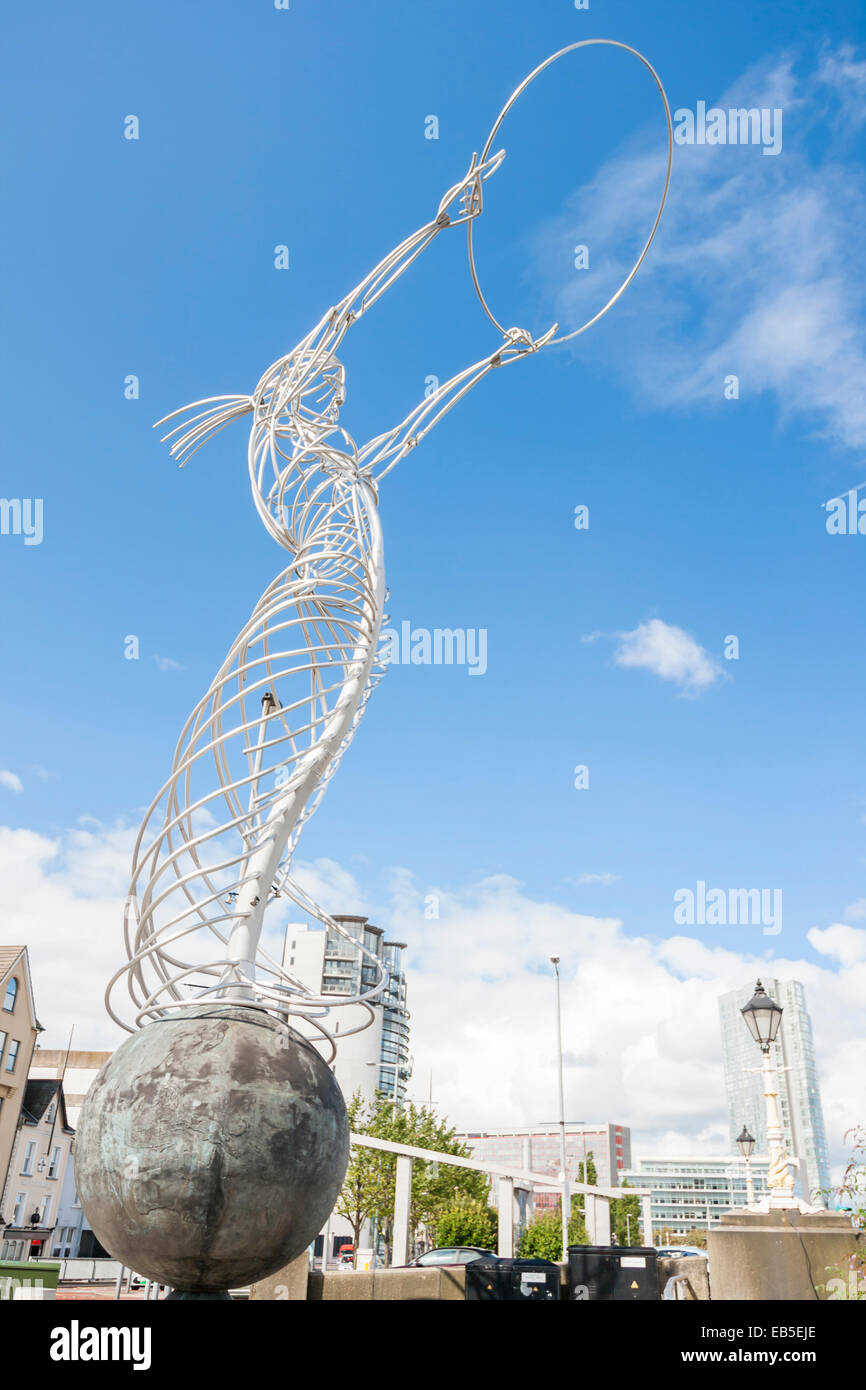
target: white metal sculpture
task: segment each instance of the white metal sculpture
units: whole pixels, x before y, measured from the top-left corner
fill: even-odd
[[[335,1048],[323,1018],[335,1003],[368,1005],[383,990],[385,972],[376,960],[377,980],[356,996],[317,996],[263,948],[261,939],[267,906],[282,895],[339,935],[348,933],[303,890],[292,873],[292,858],[299,839],[351,741],[384,668],[376,656],[387,591],[377,493],[382,480],[487,373],[583,331],[607,312],[635,275],[658,228],[670,177],[673,132],[667,100],[657,73],[637,51],[608,39],[570,45],[541,63],[512,94],[463,178],[445,193],[433,218],[390,252],[293,350],[269,367],[251,395],[213,397],[172,413],[171,454],[183,464],[222,428],[251,414],[248,460],[253,500],[267,531],[290,554],[290,562],[265,591],[180,735],[170,775],[151,804],[137,839],[124,922],[127,962],[110,981],[105,1001],[112,1018],[129,1031],[192,1001],[240,1004],[306,1020]],[[471,229],[483,206],[483,183],[500,167],[505,151],[490,153],[502,120],[534,77],[564,54],[591,44],[609,44],[635,54],[652,75],[664,102],[668,134],[667,170],[657,216],[635,266],[607,304],[584,325],[557,338],[557,324],[539,336],[498,324],[483,297],[476,270]],[[338,422],[345,395],[345,370],[336,353],[348,331],[445,229],[466,225],[470,266],[479,300],[502,337],[494,351],[441,385],[393,429],[359,446]],[[123,978],[132,1004],[132,1025],[125,1021],[112,995]]]

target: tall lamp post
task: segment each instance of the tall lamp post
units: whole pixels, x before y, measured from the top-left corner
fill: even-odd
[[[555,980],[557,1049],[560,1128],[561,1175],[562,1187],[561,1205],[562,1231],[562,1260],[568,1259],[568,1228],[570,1211],[568,1174],[567,1169],[563,1069],[559,963],[561,959],[557,956],[551,956],[550,960],[554,968]]]
[[[751,1209],[755,1206],[755,1197],[751,1169],[751,1158],[754,1151],[756,1142],[754,1137],[749,1132],[744,1124],[741,1134],[737,1138],[736,1142],[741,1154],[745,1161],[747,1193],[747,1207]]]
[[[778,1105],[777,1078],[776,1068],[770,1056],[770,1048],[776,1037],[784,1009],[767,995],[759,979],[753,997],[740,1011],[753,1038],[760,1046],[763,1056],[761,1071],[766,1107],[769,1160],[768,1179],[770,1209],[796,1207],[801,1205],[793,1195],[794,1182],[786,1152]]]

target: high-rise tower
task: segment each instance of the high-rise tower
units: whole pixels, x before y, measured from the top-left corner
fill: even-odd
[[[825,1205],[830,1179],[826,1140],[810,1020],[801,983],[761,977],[767,993],[783,1008],[782,1020],[771,1053],[778,1070],[778,1102],[787,1155],[800,1161],[795,1173],[795,1190],[807,1200]],[[766,1115],[759,1065],[760,1054],[739,1012],[755,992],[753,981],[720,997],[719,1004],[731,1149],[736,1154],[736,1137],[744,1123],[757,1141],[756,1153],[767,1152]]]

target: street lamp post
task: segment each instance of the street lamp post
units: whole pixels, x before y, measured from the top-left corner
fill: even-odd
[[[747,1207],[751,1209],[755,1206],[755,1197],[750,1164],[756,1141],[745,1126],[736,1141],[741,1154],[745,1161],[747,1192]]]
[[[769,1155],[768,1180],[770,1209],[795,1207],[800,1205],[793,1195],[794,1182],[786,1152],[778,1105],[777,1078],[776,1068],[770,1056],[770,1049],[776,1037],[784,1009],[767,995],[759,979],[753,997],[740,1011],[753,1038],[760,1046],[763,1056],[761,1071],[766,1106],[767,1126],[767,1139]]]
[[[555,978],[557,1050],[560,1128],[561,1177],[562,1187],[561,1205],[562,1231],[562,1260],[568,1259],[568,1228],[570,1211],[568,1174],[567,1169],[562,1044],[559,962],[559,956],[551,956],[550,960],[554,968]]]

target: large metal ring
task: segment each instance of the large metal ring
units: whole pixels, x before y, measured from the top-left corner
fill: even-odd
[[[669,188],[673,150],[673,134],[671,114],[667,97],[660,78],[648,60],[633,47],[615,40],[598,38],[580,41],[567,46],[547,58],[533,70],[513,92],[494,123],[479,160],[479,164],[484,165],[503,120],[517,100],[541,72],[564,55],[584,46],[602,45],[620,48],[636,56],[652,76],[663,101],[668,133],[668,149],[665,179],[660,204],[650,232],[637,260],[627,276],[604,306],[591,318],[574,330],[550,339],[550,345],[566,342],[583,332],[603,317],[624,292],[640,268],[657,231]],[[474,218],[470,218],[467,224],[467,243],[470,268],[475,289],[483,309],[494,326],[506,337],[508,332],[493,314],[480,287],[475,263],[473,237]]]

